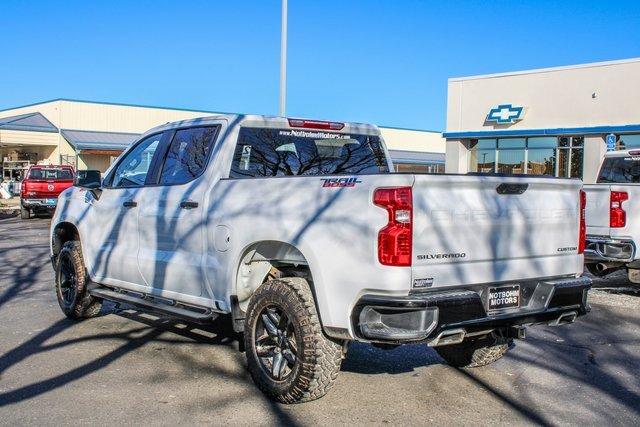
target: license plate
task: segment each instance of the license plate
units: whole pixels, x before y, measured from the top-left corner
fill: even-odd
[[[55,205],[57,200],[55,199],[45,199],[45,204],[50,205]]]
[[[512,286],[493,287],[489,288],[488,303],[488,310],[497,310],[509,308],[520,307],[520,285],[510,285]]]

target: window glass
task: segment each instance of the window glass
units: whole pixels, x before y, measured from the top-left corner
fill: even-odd
[[[623,157],[609,157],[605,158],[597,181],[599,183],[640,183],[640,156],[625,156]]]
[[[140,186],[144,184],[148,172],[154,155],[159,144],[162,133],[150,136],[141,142],[137,144],[135,148],[124,157],[115,170],[112,185],[114,187],[131,187]]]
[[[578,178],[582,179],[583,173],[583,149],[575,149],[574,147],[571,151],[570,177],[574,178]]]
[[[522,149],[508,149],[500,150],[498,156],[498,173],[509,174],[524,174],[524,166],[525,152],[524,148]]]
[[[387,162],[378,136],[340,134],[322,131],[256,128],[241,128],[230,175],[231,178],[274,176],[309,175],[372,174],[388,172]]]
[[[34,180],[73,180],[73,175],[70,169],[64,168],[36,168],[30,170],[28,178]]]
[[[160,178],[160,184],[183,184],[192,180],[201,174],[206,166],[207,160],[214,143],[217,127],[199,127],[179,130],[175,134],[170,145],[165,159]]]
[[[544,175],[555,176],[556,150],[552,148],[545,149],[541,148],[528,149],[527,174],[538,175]],[[555,137],[554,139],[554,145],[555,143]]]
[[[496,158],[495,156],[496,152],[494,148],[490,150],[471,150],[469,153],[469,172],[488,173],[495,173],[495,162]]]
[[[572,137],[571,139],[571,143],[572,147],[583,147],[584,143],[584,137]]]
[[[471,140],[470,143],[470,149],[483,150],[495,149],[497,140],[495,139],[481,139],[477,140]]]
[[[525,147],[525,138],[509,138],[507,139],[498,139],[498,148],[501,149],[518,149],[516,148],[524,149]]]
[[[640,147],[640,134],[636,134],[632,135],[620,135],[618,139],[618,149],[623,149],[621,150],[627,149],[636,148]]]
[[[425,173],[429,174],[440,173],[444,173],[444,164],[440,163],[395,163],[395,169],[397,172],[418,173]]]
[[[557,145],[557,137],[532,137],[527,139],[527,146],[530,148],[555,148]]]

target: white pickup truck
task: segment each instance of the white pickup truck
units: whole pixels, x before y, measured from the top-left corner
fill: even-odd
[[[629,280],[633,283],[640,284],[640,258],[637,252],[637,245],[640,241],[640,222],[636,216],[640,209],[640,150],[610,151],[605,155],[596,184],[586,185],[584,187],[587,197],[586,219],[587,225],[587,246],[585,252],[585,261],[588,271],[597,276],[603,276],[621,269],[627,269]]]
[[[569,324],[588,311],[587,294],[591,281],[583,277],[584,199],[580,180],[514,176],[432,175],[395,173],[378,128],[369,125],[242,115],[223,115],[163,125],[148,132],[122,154],[102,178],[97,171],[80,172],[74,187],[62,193],[51,226],[51,252],[59,304],[66,315],[77,320],[98,314],[103,300],[111,300],[197,322],[209,322],[218,316],[228,316],[236,331],[243,334],[248,366],[255,383],[271,398],[288,403],[310,400],[323,396],[336,378],[349,342],[354,340],[387,347],[408,343],[425,343],[436,348],[445,361],[457,366],[479,366],[499,359],[530,324]]]

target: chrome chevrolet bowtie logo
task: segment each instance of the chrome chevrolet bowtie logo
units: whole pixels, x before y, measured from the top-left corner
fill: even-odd
[[[524,107],[515,107],[510,104],[503,104],[491,109],[486,119],[487,122],[494,122],[500,124],[513,123],[522,119],[523,117]]]

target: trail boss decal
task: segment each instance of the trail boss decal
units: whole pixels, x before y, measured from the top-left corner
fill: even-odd
[[[323,183],[322,188],[333,188],[340,187],[338,188],[347,187],[355,187],[355,185],[362,182],[356,177],[349,177],[345,178],[320,178]]]

